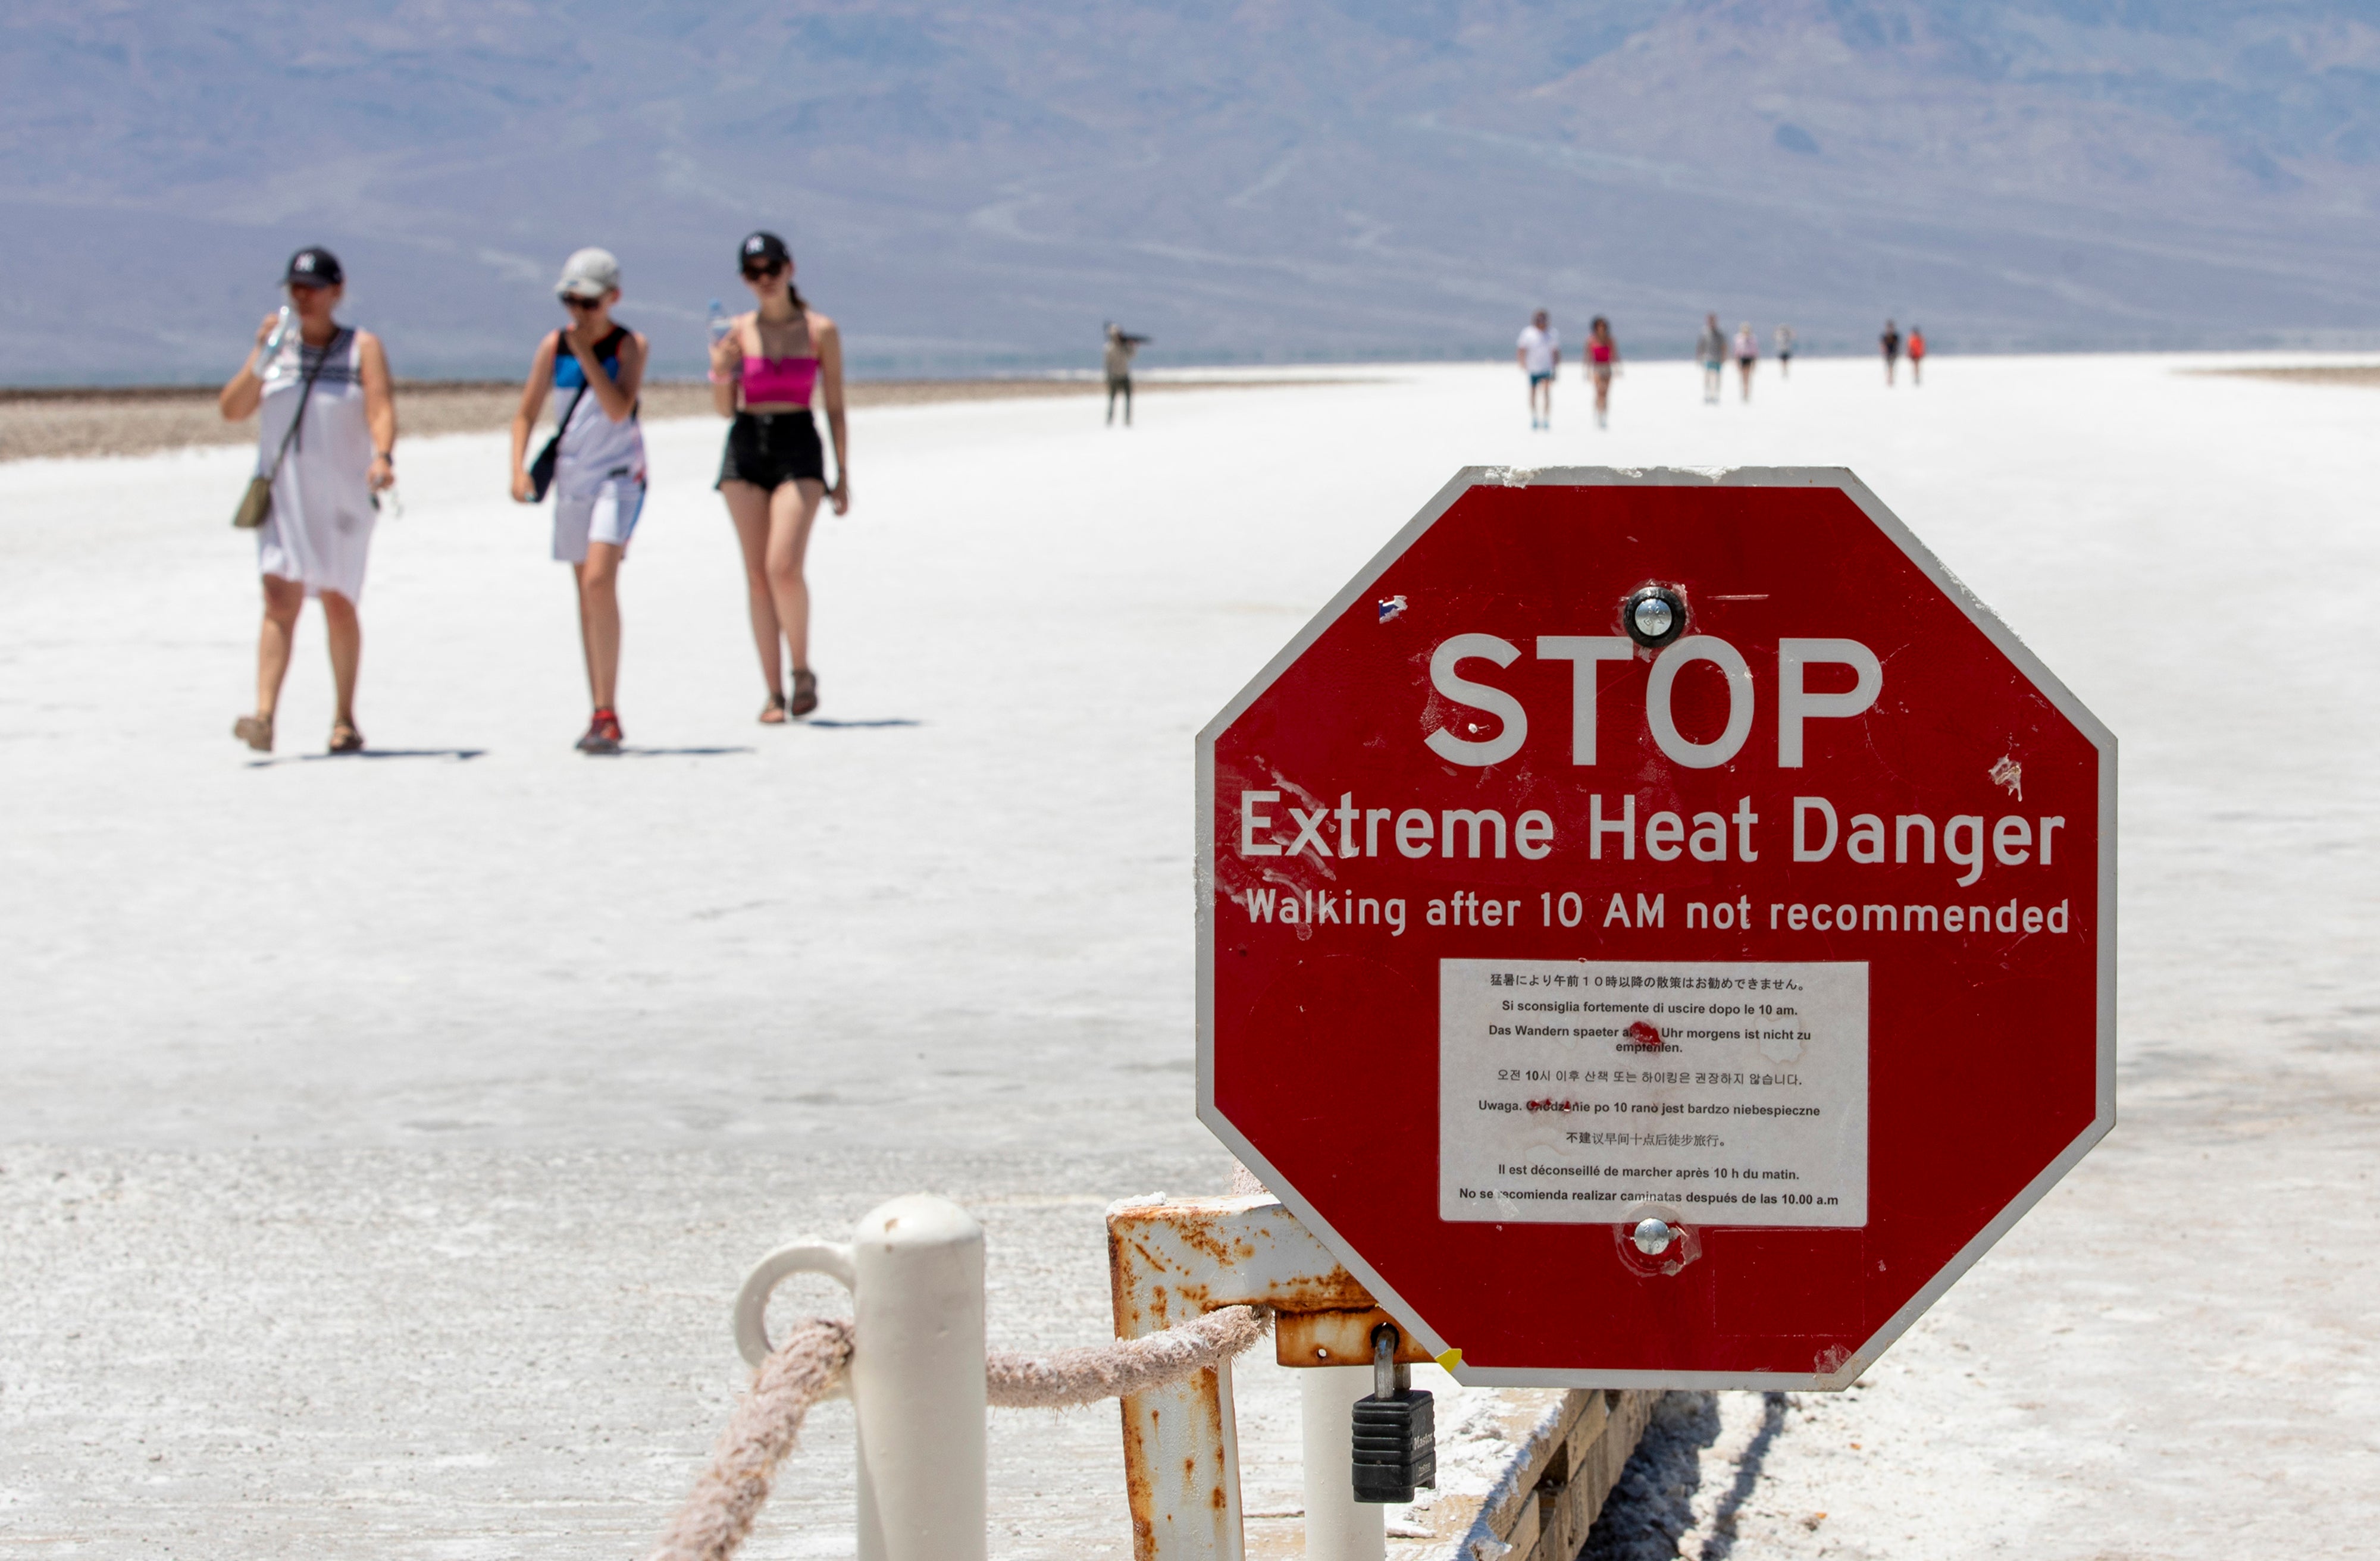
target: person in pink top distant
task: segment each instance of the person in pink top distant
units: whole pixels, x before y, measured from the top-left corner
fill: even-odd
[[[1594,390],[1596,420],[1598,428],[1608,428],[1609,401],[1611,381],[1621,357],[1608,317],[1597,315],[1591,321],[1586,354]]]
[[[710,377],[716,410],[733,418],[717,485],[736,527],[747,570],[751,620],[769,697],[758,719],[770,725],[809,715],[819,704],[816,677],[808,663],[809,592],[803,570],[808,542],[821,499],[831,500],[835,514],[846,514],[850,498],[840,333],[832,320],[809,309],[793,284],[794,260],[782,237],[756,231],[740,245],[741,274],[759,300],[757,310],[738,317],[711,350]],[[810,408],[822,401],[835,455],[835,483],[827,486],[822,449]],[[790,694],[783,674],[790,662]]]

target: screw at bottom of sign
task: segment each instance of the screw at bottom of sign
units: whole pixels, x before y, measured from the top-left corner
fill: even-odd
[[[1666,1221],[1657,1217],[1647,1217],[1635,1227],[1632,1236],[1633,1241],[1641,1252],[1648,1255],[1658,1255],[1670,1247],[1677,1233]]]

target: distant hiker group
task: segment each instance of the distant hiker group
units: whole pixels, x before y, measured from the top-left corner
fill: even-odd
[[[1703,402],[1714,405],[1722,401],[1727,368],[1731,361],[1738,372],[1739,402],[1749,403],[1762,351],[1760,338],[1750,321],[1742,321],[1731,334],[1724,330],[1716,312],[1706,314],[1692,352],[1700,369]],[[1516,360],[1526,381],[1532,430],[1543,431],[1551,428],[1552,389],[1561,363],[1561,338],[1547,309],[1537,309],[1516,341]],[[1597,315],[1589,329],[1585,365],[1594,385],[1597,427],[1608,429],[1609,389],[1621,358],[1608,317]],[[1922,329],[1913,326],[1905,339],[1889,319],[1880,338],[1888,386],[1894,383],[1900,357],[1907,352],[1912,385],[1920,382],[1926,345]],[[1774,326],[1769,344],[1781,378],[1788,378],[1799,340],[1793,325],[1780,322]]]

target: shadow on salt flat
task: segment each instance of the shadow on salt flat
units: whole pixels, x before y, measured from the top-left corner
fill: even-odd
[[[862,720],[842,720],[811,718],[796,722],[804,726],[821,729],[845,729],[849,730],[917,727],[925,724],[917,719],[894,718]]]
[[[310,763],[334,760],[346,762],[395,759],[443,759],[454,762],[468,761],[484,756],[489,750],[471,748],[392,749],[367,748],[358,753],[347,754],[315,753],[276,756],[248,761],[246,768],[260,768],[297,763]]]
[[[1672,1391],[1657,1406],[1643,1438],[1579,1551],[1583,1561],[1669,1561],[1683,1553],[1682,1540],[1693,1534],[1701,1541],[1694,1552],[1703,1561],[1720,1561],[1735,1549],[1738,1513],[1757,1489],[1767,1452],[1784,1427],[1789,1400],[1783,1392],[1762,1393],[1760,1424],[1732,1460],[1717,1446],[1722,1435],[1721,1406],[1716,1393]],[[1696,1518],[1694,1498],[1706,1482],[1729,1481],[1710,1505],[1706,1520]]]

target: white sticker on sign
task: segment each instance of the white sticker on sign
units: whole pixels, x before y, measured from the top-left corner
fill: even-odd
[[[1452,1222],[1616,1222],[1634,1204],[1659,1203],[1709,1226],[1860,1227],[1866,1223],[1868,969],[1865,962],[1677,962],[1440,960],[1440,1217]]]

